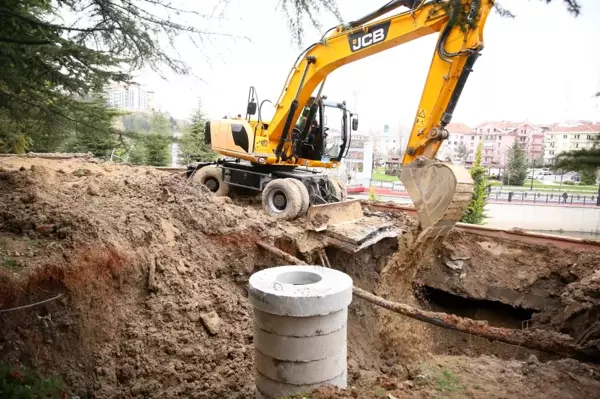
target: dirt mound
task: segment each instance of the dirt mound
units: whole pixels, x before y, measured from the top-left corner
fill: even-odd
[[[61,374],[74,394],[94,393],[95,397],[127,397],[151,393],[164,396],[211,397],[232,397],[233,392],[252,391],[252,350],[251,313],[242,284],[254,268],[277,263],[256,251],[255,240],[283,237],[283,227],[293,234],[294,226],[277,224],[262,213],[232,205],[229,199],[216,198],[202,187],[191,185],[180,176],[167,174],[148,168],[86,163],[75,160],[59,161],[8,158],[0,162],[0,286],[0,308],[8,308],[64,294],[62,298],[28,311],[18,311],[0,314],[0,356],[4,362],[28,364],[49,374]]]

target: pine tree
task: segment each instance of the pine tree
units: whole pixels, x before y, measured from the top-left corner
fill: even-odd
[[[129,140],[129,149],[127,155],[127,161],[132,164],[137,165],[144,165],[147,163],[146,156],[145,137],[140,137],[135,140]]]
[[[593,167],[586,167],[581,169],[580,173],[581,177],[581,184],[588,185],[595,185],[597,180],[597,169]]]
[[[508,155],[508,164],[503,176],[503,184],[507,184],[515,186],[523,186],[527,175],[527,163],[525,151],[522,148],[518,140],[515,140],[509,150]]]
[[[171,127],[169,120],[164,114],[156,112],[152,115],[151,124],[151,132],[144,138],[145,158],[145,163],[154,166],[168,166],[171,160],[171,156],[170,146],[173,142],[173,137]]]
[[[191,118],[191,124],[185,127],[183,131],[182,136],[179,141],[179,160],[181,164],[186,165],[194,161],[214,161],[218,156],[205,141],[205,125],[207,120],[203,112],[201,104],[198,104]]]
[[[464,142],[462,141],[461,141],[457,149],[457,154],[459,158],[463,161],[466,160],[468,152],[468,150]]]
[[[68,151],[85,153],[90,152],[97,158],[108,159],[115,148],[122,146],[118,140],[118,136],[111,131],[111,126],[115,118],[121,115],[121,112],[115,109],[106,109],[104,100],[100,99],[90,103],[89,113],[82,115],[82,123],[76,123],[73,135],[65,146]]]
[[[482,223],[486,217],[484,210],[486,204],[488,188],[488,185],[486,173],[486,168],[482,166],[482,159],[483,143],[481,140],[476,151],[474,162],[470,170],[470,174],[474,182],[473,189],[473,195],[468,207],[461,219],[461,222],[473,224],[482,224]]]

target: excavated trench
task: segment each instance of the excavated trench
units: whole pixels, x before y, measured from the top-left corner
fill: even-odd
[[[300,259],[316,261],[320,257],[305,252],[307,237],[300,223],[280,223],[265,217],[261,211],[239,206],[173,176],[167,176],[151,169],[73,161],[2,160],[0,167],[0,253],[0,310],[63,295],[57,300],[23,310],[0,313],[0,360],[28,366],[45,376],[60,375],[72,396],[106,398],[154,397],[249,398],[253,396],[252,312],[245,289],[249,276],[259,269],[286,264],[282,260],[255,245],[263,240]],[[427,251],[400,271],[398,259],[408,248],[403,239],[386,239],[353,255],[329,246],[324,250],[332,266],[351,275],[355,285],[392,301],[487,320],[490,324],[518,328],[531,317],[530,328],[541,327],[594,341],[600,278],[594,273],[600,258],[594,251],[567,251],[552,247],[489,239],[455,230],[439,252]],[[348,350],[349,383],[359,389],[358,397],[371,397],[380,390],[394,392],[394,397],[441,396],[438,379],[415,365],[429,363],[460,374],[466,380],[483,369],[489,371],[489,379],[472,383],[488,390],[474,397],[511,397],[510,388],[523,390],[522,381],[537,380],[542,388],[561,379],[550,372],[567,367],[571,376],[563,381],[567,394],[545,397],[592,397],[600,372],[578,362],[544,366],[509,360],[529,358],[534,353],[542,361],[553,357],[428,325],[398,315],[355,297],[349,309]],[[356,397],[349,393],[315,397],[320,398]],[[495,379],[500,374],[514,383],[507,384]],[[406,217],[389,216],[400,224],[406,223]]]
[[[507,305],[497,301],[486,300],[467,298],[452,294],[442,290],[426,286],[419,286],[415,285],[414,288],[416,296],[421,299],[420,302],[423,307],[436,311],[452,314],[462,317],[478,320],[486,321],[491,326],[515,329],[521,329],[528,326],[536,310]]]

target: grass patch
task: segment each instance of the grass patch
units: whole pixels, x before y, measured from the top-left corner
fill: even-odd
[[[289,395],[276,398],[278,399],[308,399],[312,398],[312,394],[309,392],[305,393],[304,393]]]
[[[0,397],[10,399],[63,398],[65,393],[62,382],[58,379],[41,377],[30,370],[20,366],[0,364]]]
[[[441,375],[435,377],[435,387],[438,391],[443,392],[451,392],[464,391],[465,387],[460,383],[460,379],[456,374],[449,370],[443,370]]]
[[[378,398],[386,398],[387,396],[386,390],[381,387],[376,387],[374,391],[375,397]]]
[[[375,181],[394,182],[399,182],[400,180],[398,176],[391,176],[385,175],[385,173],[378,172],[374,172],[372,175],[372,180]]]
[[[534,182],[533,187],[535,192],[545,193],[560,192],[566,191],[568,193],[591,195],[595,195],[598,191],[597,186],[589,186],[567,185],[563,184],[562,186],[556,185],[543,184]],[[518,192],[523,191],[530,191],[530,182],[526,182],[523,186],[512,186],[504,185],[499,181],[490,181],[489,184],[493,187],[502,187],[502,191],[514,191]]]
[[[462,384],[458,375],[449,369],[445,369],[440,366],[428,365],[423,364],[419,369],[418,374],[415,379],[417,384],[421,386],[429,386],[433,388],[441,394],[459,393],[465,397],[472,397],[471,393],[467,391],[466,387]]]
[[[8,257],[7,258],[1,259],[0,262],[0,267],[2,267],[13,270],[20,268],[20,266],[16,260],[12,258]]]

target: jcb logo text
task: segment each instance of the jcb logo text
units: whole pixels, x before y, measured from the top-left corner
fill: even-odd
[[[353,33],[354,34],[349,35],[349,42],[352,53],[365,48],[366,48],[374,44],[381,42],[385,40],[387,36],[390,22],[388,21],[374,26],[367,32],[362,31]]]

